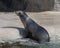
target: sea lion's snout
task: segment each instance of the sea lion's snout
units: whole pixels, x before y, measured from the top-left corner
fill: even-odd
[[[16,11],[15,13],[19,16],[24,14],[24,12],[22,11]]]

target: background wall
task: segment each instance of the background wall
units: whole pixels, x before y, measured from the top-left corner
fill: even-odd
[[[25,0],[0,0],[0,11],[12,11],[23,10],[24,6],[25,6],[24,1]]]
[[[54,0],[28,0],[28,6],[26,10],[29,11],[41,11],[52,10],[54,7]]]
[[[29,11],[33,12],[31,11],[36,12],[41,11],[52,10],[54,7],[54,0],[27,0],[27,4],[26,3],[27,9],[25,11],[31,12]],[[21,1],[23,0],[11,0],[13,1],[9,4],[12,4],[8,6],[10,6],[10,8],[7,8],[7,7],[3,1],[4,1],[4,0],[2,0],[0,0],[0,11],[11,11],[18,10],[22,10],[25,6],[24,1],[26,1],[26,0]],[[5,0],[5,1],[8,3],[7,0]]]
[[[55,0],[54,9],[56,11],[60,11],[60,0]]]

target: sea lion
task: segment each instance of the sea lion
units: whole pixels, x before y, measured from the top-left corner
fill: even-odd
[[[24,11],[17,11],[16,14],[18,15],[22,22],[25,28],[26,32],[32,33],[31,34],[33,39],[40,43],[49,42],[50,40],[49,34],[46,29],[39,25],[29,17],[28,16]]]

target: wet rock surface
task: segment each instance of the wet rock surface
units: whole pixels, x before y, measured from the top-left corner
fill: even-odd
[[[54,11],[46,11],[46,12],[27,12],[28,15],[29,15],[29,17],[31,17],[35,22],[37,22],[39,25],[43,26],[49,32],[49,35],[50,35],[50,42],[49,43],[40,44],[36,43],[32,40],[31,39],[19,39],[17,38],[11,41],[9,40],[9,41],[6,40],[5,41],[3,40],[3,41],[1,41],[1,46],[0,46],[1,48],[8,48],[9,46],[10,48],[60,48],[59,46],[60,46],[60,12],[54,12]],[[12,26],[12,27],[19,27],[19,28],[23,28],[23,25],[19,19],[19,17],[15,13],[0,13],[0,28],[2,28],[2,27],[8,27],[8,26]],[[11,29],[9,29],[7,28],[8,31],[7,31],[5,29],[3,30],[3,29],[0,30],[0,31],[2,30],[3,31],[6,33],[6,32],[9,32],[10,31],[10,33],[12,32],[14,34],[13,32],[19,32],[17,29],[13,29],[11,28]],[[15,37],[15,35],[12,35],[10,36],[11,38]],[[9,36],[7,36],[9,33],[7,33],[7,35],[6,35],[7,37]],[[11,31],[11,29],[13,30],[13,32]],[[11,36],[13,36],[13,37],[11,37]],[[0,32],[0,33],[2,33]],[[3,35],[2,36],[3,37]],[[4,30],[5,30],[5,31]],[[4,34],[5,35],[5,34]],[[5,37],[5,36],[4,36]],[[1,38],[0,38],[1,39]],[[3,38],[4,39],[4,38]],[[6,39],[6,38],[5,39]],[[10,38],[9,39],[10,39]]]

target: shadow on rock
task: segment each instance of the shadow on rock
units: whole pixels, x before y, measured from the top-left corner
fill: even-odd
[[[8,28],[17,29],[20,35],[24,38],[26,38],[28,33],[26,32],[24,28],[14,27],[10,27],[12,26],[8,27],[1,27],[4,28]]]

